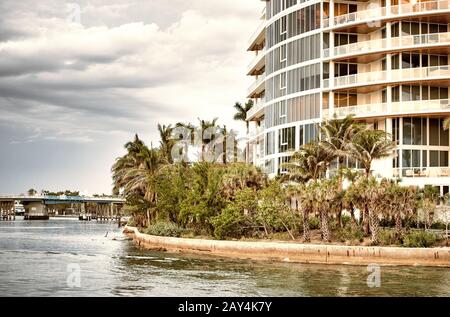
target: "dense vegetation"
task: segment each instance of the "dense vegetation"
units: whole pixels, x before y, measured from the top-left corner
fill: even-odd
[[[301,240],[305,242],[316,241],[356,244],[367,243],[374,245],[401,245],[413,247],[432,246],[440,239],[437,235],[417,228],[428,229],[435,225],[433,217],[436,206],[442,199],[434,188],[419,189],[414,187],[404,187],[392,180],[379,180],[372,176],[372,164],[374,160],[391,156],[395,147],[388,134],[356,123],[351,116],[341,120],[335,119],[323,123],[320,128],[321,140],[302,147],[284,167],[288,173],[270,181],[262,171],[251,165],[235,162],[236,155],[227,153],[211,162],[205,162],[212,137],[199,144],[199,153],[197,162],[175,162],[171,154],[176,142],[172,126],[158,126],[161,139],[159,148],[148,148],[138,136],[124,146],[127,152],[123,157],[118,158],[112,169],[116,195],[120,191],[127,199],[125,210],[132,215],[134,224],[144,229],[147,233],[164,236],[212,236],[218,239],[241,238],[265,238]],[[210,122],[201,120],[199,126],[176,124],[202,133],[207,129],[227,130],[216,125],[216,119]],[[359,169],[349,169],[346,164],[350,162],[358,162]],[[236,105],[238,111],[245,112],[247,107]],[[223,150],[230,148],[224,145]]]

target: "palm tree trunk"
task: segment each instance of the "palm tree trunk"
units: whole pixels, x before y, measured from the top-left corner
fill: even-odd
[[[245,154],[246,158],[246,163],[251,163],[249,159],[250,151],[249,152],[250,147],[248,142],[246,142],[246,156]],[[249,123],[250,122],[246,121],[246,128],[247,138],[249,134]]]
[[[223,164],[227,165],[227,137],[228,136],[224,135],[223,144],[222,142],[222,146],[223,154],[222,152],[223,157],[222,160]]]
[[[369,209],[367,204],[366,203],[363,213],[363,229],[366,236],[368,236],[370,233],[370,228],[369,213]]]
[[[204,142],[202,142],[201,151],[201,162],[205,162],[205,149],[206,147]]]
[[[322,211],[321,214],[321,225],[322,237],[324,241],[329,242],[330,240],[330,233],[328,219],[328,215],[326,211]]]
[[[349,208],[350,206],[351,222],[352,228],[356,228],[357,223],[356,222],[354,206],[353,202],[350,202],[350,204]]]
[[[304,208],[302,209],[303,225],[303,233],[304,241],[307,242],[311,242],[310,231],[308,212],[309,211]]]
[[[396,231],[395,235],[397,240],[399,240],[401,239],[403,234],[402,229],[402,221],[400,213],[400,211],[397,211],[395,215],[395,223]]]
[[[147,207],[147,226],[149,226],[151,222],[150,215],[150,211]]]
[[[371,237],[372,245],[378,245],[379,243],[379,220],[375,212],[370,212],[370,221],[371,233]]]

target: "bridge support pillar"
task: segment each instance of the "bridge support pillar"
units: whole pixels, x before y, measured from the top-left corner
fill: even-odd
[[[14,202],[6,201],[7,202],[3,201],[5,202],[0,202],[0,220],[11,221],[11,220],[15,220],[15,213]]]

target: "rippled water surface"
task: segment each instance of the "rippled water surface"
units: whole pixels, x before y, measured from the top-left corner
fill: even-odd
[[[411,295],[440,296],[450,296],[450,268],[381,267],[381,288],[371,288],[367,287],[367,267],[345,266],[307,265],[287,263],[258,262],[156,252],[141,251],[135,247],[131,241],[125,240],[116,225],[65,219],[54,219],[47,221],[30,221],[0,222],[0,296],[373,296],[407,296]],[[74,280],[70,268],[80,268],[80,287],[69,287]]]

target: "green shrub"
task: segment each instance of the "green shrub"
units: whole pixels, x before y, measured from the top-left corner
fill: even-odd
[[[430,247],[434,245],[437,241],[437,237],[434,233],[423,231],[412,231],[408,233],[408,234],[404,236],[403,242],[403,246],[406,247],[418,248],[421,247]]]
[[[337,239],[342,242],[350,241],[351,242],[362,242],[364,238],[364,234],[362,230],[358,227],[359,228],[352,228],[352,226],[351,225],[347,225],[342,229],[338,230],[337,235]]]
[[[214,229],[214,235],[216,239],[223,239],[227,237],[239,238],[250,225],[251,223],[251,216],[257,208],[258,204],[255,192],[249,188],[245,188],[245,189],[237,191],[235,200],[229,202],[219,215],[210,219],[210,222]]]
[[[346,226],[351,224],[351,217],[347,215],[342,215],[342,222],[344,227],[346,227]]]
[[[380,230],[379,237],[380,245],[389,246],[394,244],[398,241],[397,240],[395,236],[395,232],[392,230]]]
[[[309,220],[310,230],[315,230],[320,228],[320,219],[317,217],[313,217],[309,218]]]
[[[176,224],[169,222],[164,222],[160,221],[147,227],[145,233],[150,235],[168,237],[179,237],[183,234],[183,229]]]
[[[446,224],[440,221],[433,223],[433,226],[432,224],[431,229],[442,230],[446,230]]]

